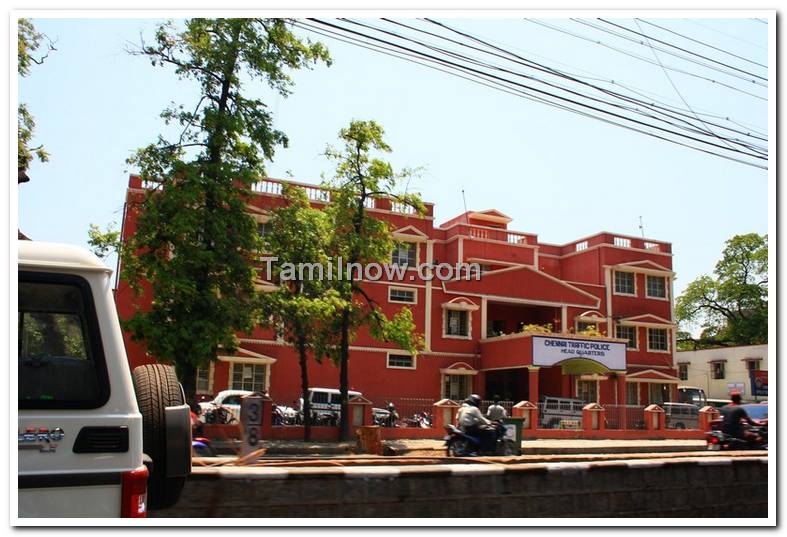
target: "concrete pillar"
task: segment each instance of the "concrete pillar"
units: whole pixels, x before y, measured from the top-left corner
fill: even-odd
[[[619,411],[618,415],[620,421],[619,426],[620,430],[627,429],[626,410],[627,401],[626,400],[626,378],[625,373],[617,373],[617,388]]]
[[[523,418],[523,429],[528,430],[536,430],[538,423],[538,407],[534,404],[528,401],[521,401],[512,407],[512,417]]]
[[[699,410],[698,428],[702,431],[706,431],[710,430],[711,426],[710,427],[711,422],[718,418],[720,413],[716,408],[709,406],[705,406]]]
[[[666,417],[665,412],[659,405],[651,404],[644,409],[644,418],[646,430],[664,430],[666,427]]]
[[[444,428],[447,424],[453,424],[455,415],[461,405],[449,399],[443,399],[433,404],[433,427],[440,429]]]
[[[603,407],[596,403],[590,403],[583,407],[582,414],[582,429],[586,431],[598,430],[602,431],[605,430],[605,411]]]
[[[529,387],[529,391],[528,400],[536,404],[538,403],[539,399],[539,367],[528,366]]]

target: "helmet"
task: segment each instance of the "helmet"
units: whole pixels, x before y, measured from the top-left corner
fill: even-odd
[[[480,407],[481,403],[481,399],[479,395],[475,394],[471,394],[466,400],[465,402],[470,405],[477,407]]]

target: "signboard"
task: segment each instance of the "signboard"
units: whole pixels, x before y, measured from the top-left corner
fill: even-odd
[[[240,419],[243,432],[243,437],[241,449],[241,456],[250,453],[260,448],[261,432],[263,408],[263,397],[257,394],[244,396],[241,399]]]
[[[745,393],[745,382],[732,382],[727,384],[727,390],[730,395],[733,391],[737,391],[741,396],[747,395]]]
[[[750,373],[751,386],[752,396],[759,396],[768,397],[768,379],[767,370],[751,370]]]
[[[562,338],[556,337],[533,336],[533,365],[547,367],[572,358],[580,358],[594,360],[613,370],[626,370],[626,343],[600,340]]]

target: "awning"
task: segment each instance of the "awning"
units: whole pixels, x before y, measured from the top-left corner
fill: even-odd
[[[613,371],[601,363],[591,359],[581,358],[572,358],[555,364],[555,366],[560,366],[563,375],[605,374]]]

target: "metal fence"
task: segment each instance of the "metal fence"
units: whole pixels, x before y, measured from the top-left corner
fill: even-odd
[[[585,404],[580,401],[565,399],[546,402],[542,402],[538,403],[538,423],[537,427],[541,429],[576,429],[581,428],[582,422],[582,408]]]
[[[430,425],[432,421],[433,406],[436,400],[430,398],[384,397],[373,399],[373,409],[387,409],[388,405],[392,403],[399,417],[395,425],[399,427],[422,427],[425,418]]]
[[[623,429],[630,430],[645,429],[644,414],[644,406],[630,405],[604,405],[606,422],[604,426],[608,429],[621,430]]]

